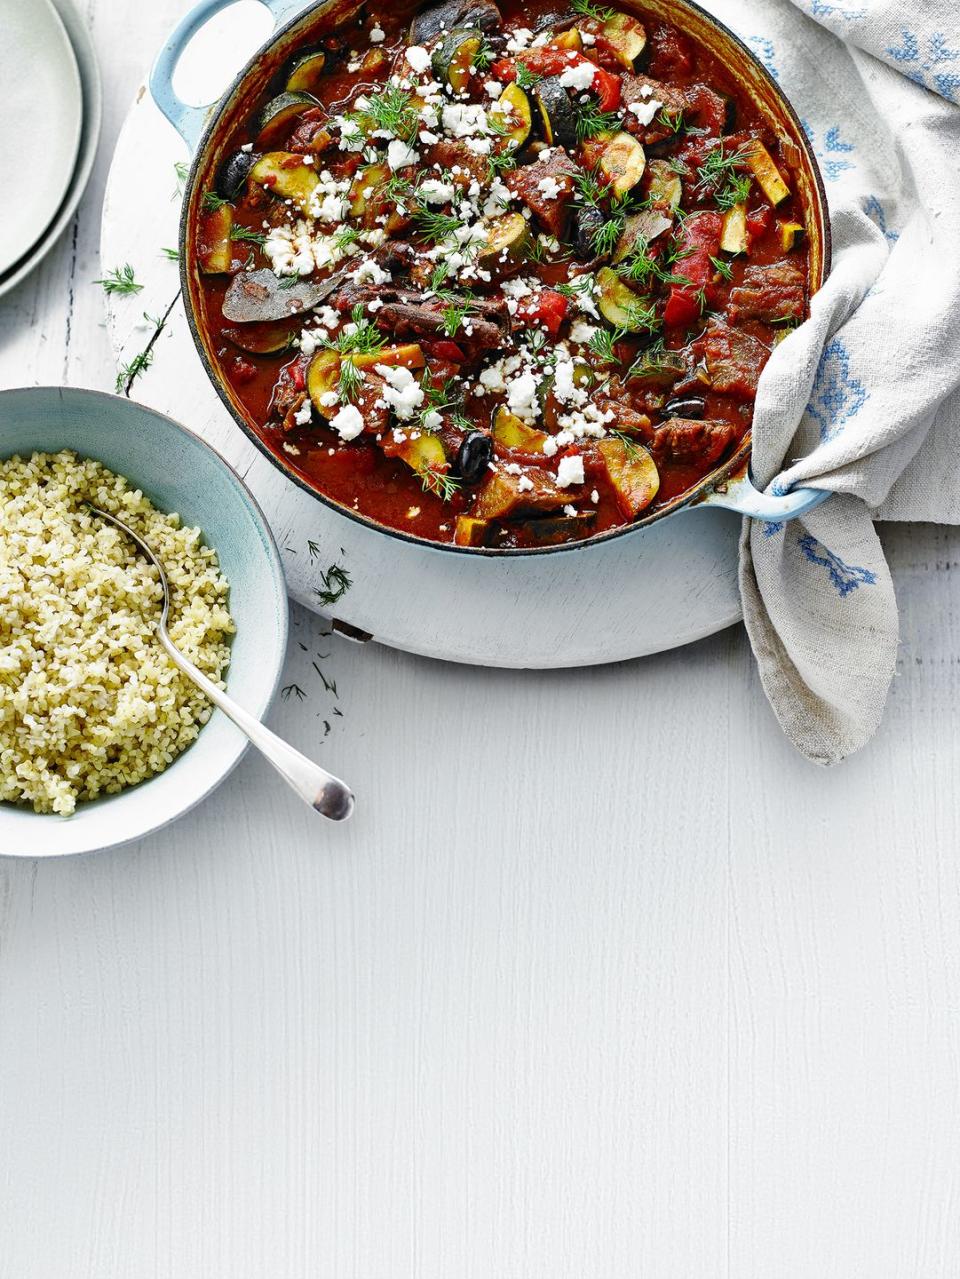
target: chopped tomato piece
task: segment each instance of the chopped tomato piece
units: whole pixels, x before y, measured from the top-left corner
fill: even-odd
[[[621,99],[621,80],[619,76],[596,67],[592,88],[598,94],[598,105],[602,111],[612,111],[619,107]]]
[[[664,314],[664,323],[667,328],[688,327],[696,322],[701,314],[700,304],[694,291],[684,286],[675,286],[671,288],[670,295],[666,304]]]
[[[517,314],[521,320],[542,324],[554,337],[558,333],[568,310],[568,299],[561,294],[552,290],[544,290],[532,298],[527,300],[519,306]]]
[[[304,364],[300,360],[289,366],[289,375],[293,384],[297,390],[301,390],[305,389],[306,384]]]
[[[448,339],[438,339],[430,341],[421,341],[420,345],[426,354],[436,359],[456,364],[465,363],[466,355],[458,344]]]
[[[610,111],[619,106],[621,97],[621,84],[620,77],[603,70],[589,59],[573,51],[546,46],[539,49],[528,50],[514,58],[502,58],[491,65],[491,75],[503,83],[517,80],[518,65],[522,64],[535,74],[544,77],[558,75],[569,68],[587,64],[593,69],[592,89],[597,94],[601,110]]]
[[[770,229],[772,222],[772,209],[768,206],[763,206],[757,210],[749,212],[747,216],[747,229],[752,239],[762,238]]]

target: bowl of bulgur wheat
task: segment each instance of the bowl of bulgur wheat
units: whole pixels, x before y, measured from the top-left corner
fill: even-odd
[[[33,388],[0,393],[0,854],[36,856],[100,849],[139,837],[188,810],[224,778],[243,753],[244,739],[171,662],[155,637],[162,596],[158,575],[122,532],[89,512],[88,502],[118,516],[148,541],[166,569],[171,588],[170,637],[186,656],[257,715],[265,714],[278,685],[286,645],[287,607],[280,560],[261,512],[239,479],[211,449],[171,420],[120,397],[63,388]]]

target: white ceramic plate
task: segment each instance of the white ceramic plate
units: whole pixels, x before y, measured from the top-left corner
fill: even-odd
[[[48,231],[69,188],[79,152],[83,112],[83,95],[77,59],[65,26],[51,0],[0,0],[0,119],[6,123],[0,134],[0,171],[7,175],[29,170],[29,181],[17,183],[17,199],[5,201],[4,233],[0,241],[0,273],[12,268]]]

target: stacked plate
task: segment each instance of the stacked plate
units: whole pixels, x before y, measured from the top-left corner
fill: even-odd
[[[51,248],[72,217],[91,173],[101,122],[101,89],[99,71],[88,31],[70,0],[0,0],[0,119],[7,125],[0,133],[0,173],[29,175],[29,180],[17,183],[17,198],[5,203],[0,251],[0,296],[17,285]]]

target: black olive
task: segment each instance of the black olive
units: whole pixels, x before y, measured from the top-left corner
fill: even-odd
[[[577,207],[574,223],[574,243],[577,257],[583,260],[588,260],[596,257],[595,240],[596,233],[604,223],[604,215],[599,209],[589,206]]]
[[[216,186],[219,194],[222,198],[232,202],[240,196],[244,188],[250,170],[256,158],[252,153],[237,151],[227,158],[218,171]]]
[[[475,486],[485,477],[488,465],[493,455],[493,442],[491,436],[481,431],[470,431],[463,440],[457,455],[456,469],[464,483]]]
[[[689,419],[702,419],[706,410],[706,404],[704,399],[699,397],[682,397],[668,401],[664,406],[662,412],[665,418],[677,417]]]

